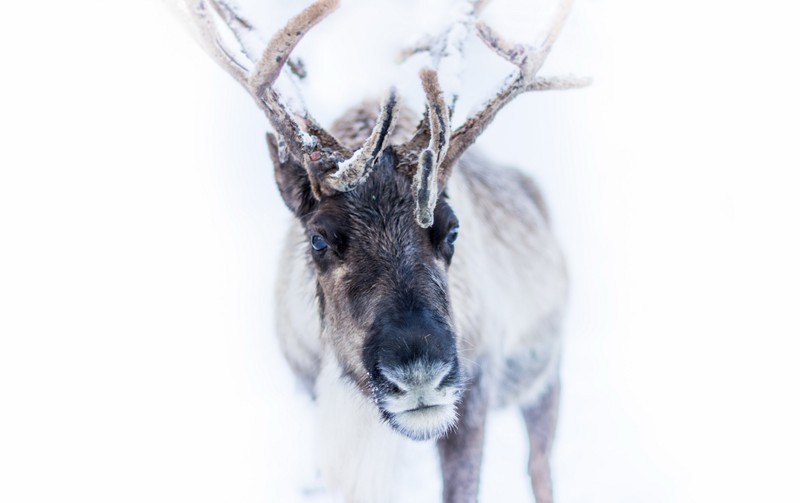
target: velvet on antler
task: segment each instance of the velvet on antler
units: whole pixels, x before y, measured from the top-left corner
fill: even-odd
[[[299,69],[298,62],[290,62],[290,55],[304,35],[339,6],[339,0],[318,0],[289,20],[266,44],[252,24],[239,15],[236,8],[226,0],[187,0],[190,14],[207,51],[231,76],[245,88],[264,112],[277,134],[278,157],[285,161],[287,154],[303,163],[315,189],[313,194],[318,198],[334,192],[351,190],[367,178],[376,159],[385,146],[397,118],[399,105],[396,91],[392,89],[382,104],[377,125],[361,149],[351,152],[320,126],[306,110],[292,110],[273,86],[287,63]],[[234,47],[228,47],[217,26],[224,24],[236,42]],[[239,59],[242,54],[246,61]]]

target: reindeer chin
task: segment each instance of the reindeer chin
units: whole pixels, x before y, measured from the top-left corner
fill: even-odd
[[[425,393],[385,393],[375,400],[384,418],[395,431],[413,440],[422,441],[437,439],[443,436],[455,427],[458,417],[457,406],[461,396],[461,390],[459,386],[447,385]]]
[[[385,417],[393,429],[404,436],[416,441],[434,440],[443,436],[455,426],[457,418],[456,403],[450,404],[423,406],[412,410],[396,413],[385,412]]]

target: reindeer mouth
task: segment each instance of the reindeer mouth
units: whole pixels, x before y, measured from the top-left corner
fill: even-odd
[[[417,412],[435,408],[440,407],[442,407],[442,405],[421,405],[416,408],[410,410],[405,412]]]
[[[403,435],[414,440],[420,441],[436,439],[442,436],[454,426],[457,418],[455,402],[450,404],[423,405],[413,409],[401,412],[386,412],[387,419],[392,428]]]
[[[461,395],[461,388],[458,384],[458,373],[455,366],[450,364],[432,365],[417,364],[404,369],[381,369],[382,386],[376,387],[376,401],[387,422],[399,433],[414,440],[426,440],[439,438],[453,428],[457,419],[457,404]]]

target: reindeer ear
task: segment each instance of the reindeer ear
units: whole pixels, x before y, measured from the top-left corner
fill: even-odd
[[[311,212],[318,201],[314,196],[308,174],[302,164],[287,154],[283,160],[280,155],[277,138],[269,132],[266,137],[271,158],[273,162],[276,182],[282,198],[289,209],[299,218]]]

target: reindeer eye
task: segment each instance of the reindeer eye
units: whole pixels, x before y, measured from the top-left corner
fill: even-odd
[[[446,237],[446,241],[451,245],[453,245],[457,238],[458,237],[459,227],[460,226],[456,225],[454,227],[450,229]]]
[[[322,236],[318,235],[313,235],[311,239],[311,245],[314,250],[318,252],[325,250],[328,246],[327,242]]]

